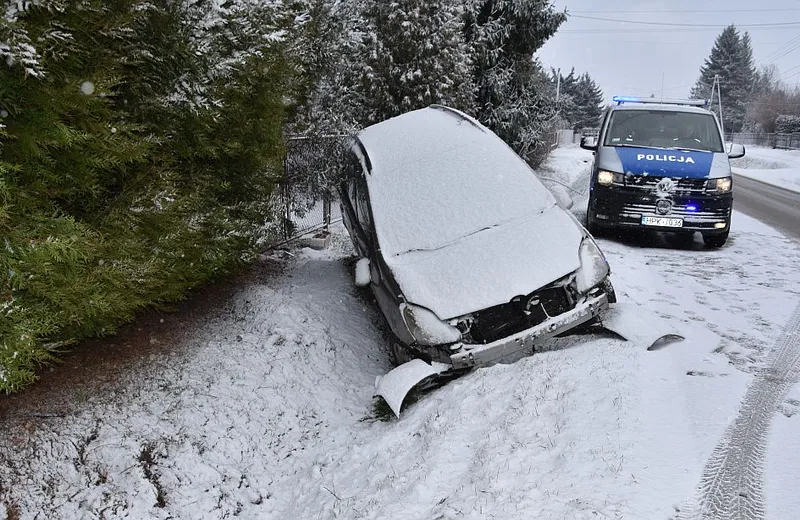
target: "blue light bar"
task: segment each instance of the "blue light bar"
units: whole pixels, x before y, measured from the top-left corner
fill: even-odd
[[[697,210],[697,206],[695,205],[687,205],[685,209],[689,212],[696,212]]]
[[[625,96],[614,96],[612,99],[613,101],[618,103],[629,102],[640,102],[641,98]]]
[[[682,105],[704,107],[709,104],[709,100],[705,99],[684,99],[662,98],[644,98],[628,96],[614,96],[612,99],[616,104],[629,103],[660,104]]]

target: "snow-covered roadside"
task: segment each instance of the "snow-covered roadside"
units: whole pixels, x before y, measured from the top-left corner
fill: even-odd
[[[510,518],[670,518],[692,494],[710,455],[735,416],[754,371],[762,366],[800,296],[799,251],[797,245],[737,212],[728,246],[706,252],[700,243],[682,248],[602,239],[620,299],[658,313],[691,339],[648,353],[609,335],[583,336],[554,341],[547,350],[513,364],[478,370],[423,397],[395,421],[375,421],[371,408],[374,377],[390,368],[378,313],[353,286],[347,238],[339,226],[330,252],[300,251],[280,275],[248,285],[216,317],[185,338],[184,354],[154,356],[133,372],[116,397],[90,398],[83,410],[59,421],[43,420],[34,431],[0,432],[0,499],[26,518],[128,517],[133,518]],[[792,511],[799,476],[775,457],[800,435],[800,414],[778,420],[768,448],[767,511]],[[549,163],[549,173],[578,192],[589,154],[577,148],[558,149]]]
[[[302,252],[297,260],[289,260],[286,273],[246,287],[217,316],[183,339],[188,348],[179,356],[153,356],[132,372],[117,396],[89,399],[82,411],[63,420],[43,420],[33,432],[4,431],[0,438],[0,500],[19,509],[21,518],[45,517],[70,519],[94,516],[142,518],[222,518],[237,514],[249,518],[269,516],[275,500],[274,482],[293,481],[305,452],[321,441],[347,444],[342,433],[369,413],[374,377],[390,369],[375,322],[377,313],[351,290],[350,277],[339,260],[349,248],[341,231],[331,253]]]
[[[752,146],[747,146],[745,158],[732,160],[731,165],[735,174],[754,179],[800,193],[800,151],[794,150],[783,150]]]

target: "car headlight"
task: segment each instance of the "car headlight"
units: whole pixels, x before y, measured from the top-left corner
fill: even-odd
[[[461,332],[456,328],[442,321],[431,311],[422,307],[404,303],[400,306],[402,315],[407,328],[414,339],[418,344],[428,346],[453,343],[461,340]]]
[[[579,250],[579,258],[581,266],[576,273],[576,287],[579,293],[584,294],[594,287],[602,283],[610,273],[610,268],[602,252],[593,239],[587,237],[582,240]]]
[[[623,184],[623,178],[622,174],[612,172],[604,170],[599,170],[597,178],[597,183],[604,186],[609,186],[613,184]]]
[[[732,187],[732,177],[725,177],[723,178],[711,179],[707,181],[707,190],[711,192],[720,193],[727,193],[731,191]]]

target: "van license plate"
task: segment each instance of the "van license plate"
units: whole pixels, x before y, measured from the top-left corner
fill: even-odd
[[[679,218],[653,217],[654,216],[641,216],[641,224],[647,226],[671,227],[675,228],[679,228],[683,226],[683,219]]]

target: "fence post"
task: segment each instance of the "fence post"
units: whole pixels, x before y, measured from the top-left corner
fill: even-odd
[[[331,196],[330,191],[326,189],[323,195],[323,217],[324,229],[326,233],[329,232],[331,221]]]
[[[284,240],[288,240],[291,235],[291,219],[290,196],[289,169],[289,145],[287,141],[285,148],[283,180],[281,194],[282,192],[283,201],[285,208],[284,220],[283,224]]]

